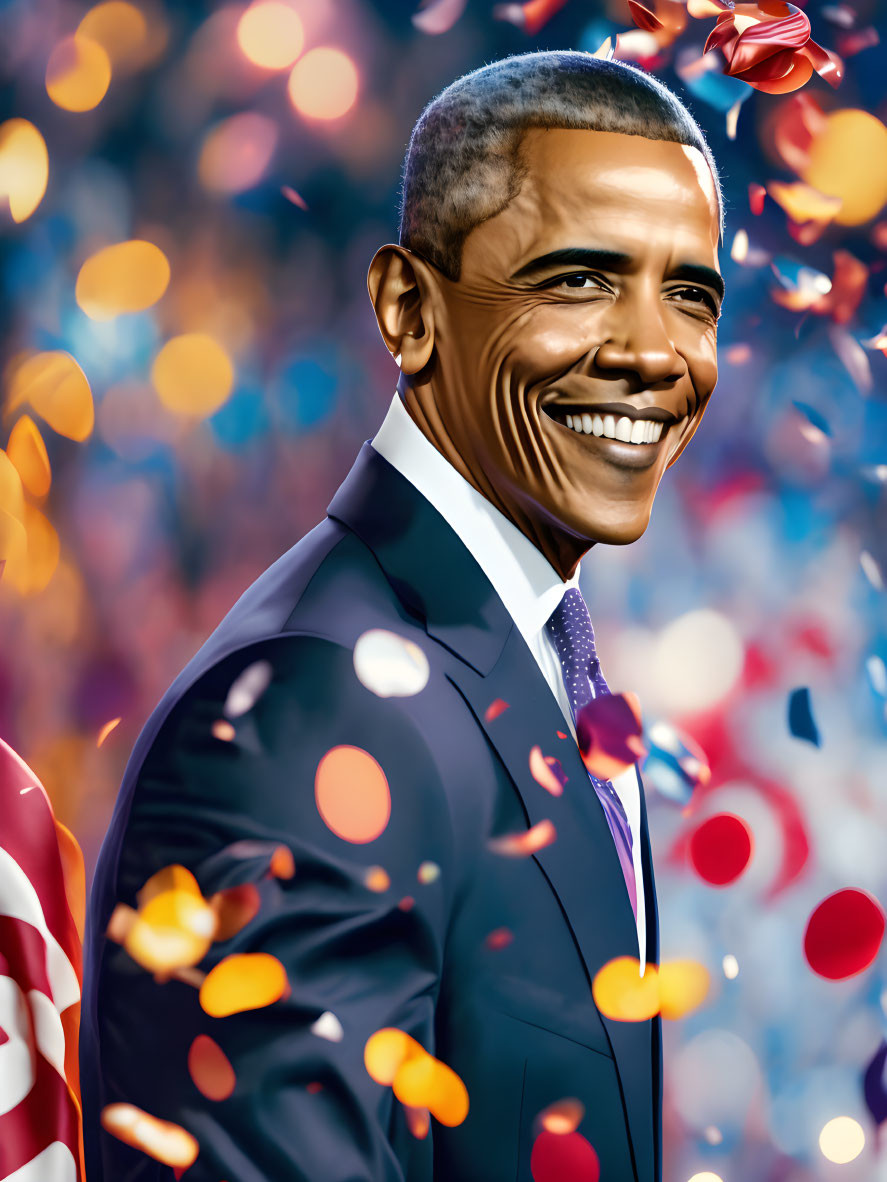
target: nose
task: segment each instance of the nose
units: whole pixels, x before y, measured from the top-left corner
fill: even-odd
[[[657,291],[651,298],[638,291],[633,293],[625,292],[611,305],[608,316],[598,326],[604,333],[610,333],[596,351],[594,361],[600,369],[629,371],[638,376],[643,387],[658,383],[678,381],[687,371],[686,361],[676,347],[669,326],[664,319],[661,294]]]

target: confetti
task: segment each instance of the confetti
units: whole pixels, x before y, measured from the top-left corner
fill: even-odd
[[[312,1033],[319,1037],[332,1042],[340,1042],[345,1035],[340,1021],[336,1015],[330,1011],[324,1011],[310,1027]]]
[[[529,830],[515,834],[504,835],[490,840],[487,845],[493,852],[509,856],[528,856],[549,845],[556,839],[556,828],[550,820],[545,819],[533,825]]]
[[[418,645],[393,632],[383,629],[371,629],[360,636],[355,644],[353,655],[354,669],[359,681],[368,689],[380,697],[397,697],[412,696],[422,691],[428,682],[430,668],[426,655]]]
[[[176,1124],[160,1120],[137,1107],[126,1103],[115,1103],[104,1107],[101,1112],[101,1126],[120,1140],[169,1166],[186,1169],[196,1160],[199,1150],[198,1142],[191,1134]]]
[[[497,698],[487,707],[484,714],[484,718],[486,722],[490,722],[494,720],[502,714],[507,709],[509,704],[500,698]]]
[[[104,724],[99,733],[96,745],[99,749],[108,737],[119,724],[122,718],[117,717]]]
[[[531,1152],[530,1166],[533,1182],[563,1182],[568,1179],[572,1182],[597,1182],[600,1177],[600,1164],[598,1156],[590,1142],[577,1131],[563,1134],[543,1129],[534,1140]]]
[[[391,800],[388,782],[383,769],[367,751],[353,745],[341,745],[331,749],[320,760],[315,775],[315,798],[318,811],[327,827],[344,841],[355,843],[367,843],[379,837],[387,826],[391,811]]]
[[[557,1101],[543,1109],[536,1117],[536,1122],[540,1128],[561,1135],[575,1132],[585,1115],[585,1106],[577,1099],[572,1097]]]
[[[212,1017],[221,1018],[235,1013],[267,1007],[283,997],[289,988],[285,968],[276,957],[265,953],[233,954],[223,959],[210,971],[200,988],[200,1003],[205,1012]]]
[[[536,782],[552,795],[559,796],[563,793],[563,787],[567,780],[560,763],[555,757],[544,757],[539,746],[535,745],[531,749],[529,759],[529,765],[531,773]]]
[[[731,813],[721,813],[710,817],[699,825],[691,835],[689,850],[691,863],[698,876],[711,885],[722,886],[732,883],[745,871],[752,857],[753,841],[751,830],[743,819]]]
[[[229,688],[224,707],[224,713],[229,719],[240,717],[252,709],[256,702],[264,693],[270,684],[273,674],[272,665],[266,660],[260,660],[249,665],[241,672]]]
[[[592,991],[595,1004],[603,1015],[611,1019],[621,1021],[644,1021],[652,1017],[659,1011],[660,999],[657,966],[647,963],[642,977],[640,973],[640,962],[636,957],[622,956],[609,961],[596,973],[592,983]]]
[[[833,980],[841,980],[862,972],[873,963],[881,946],[885,927],[884,912],[876,899],[866,892],[852,888],[836,891],[818,904],[808,920],[803,942],[805,957],[812,970],[820,976]]]
[[[193,1082],[200,1092],[208,1099],[215,1101],[223,1101],[232,1094],[236,1081],[234,1069],[224,1052],[211,1037],[200,1034],[193,1040],[188,1055],[188,1068]]]
[[[813,718],[809,687],[800,687],[790,692],[788,706],[788,724],[790,733],[794,736],[808,741],[817,747],[821,745],[819,733]]]
[[[449,31],[464,12],[467,0],[423,0],[419,11],[412,15],[411,19],[414,26],[424,33],[432,35],[439,35]]]
[[[633,692],[621,694],[604,694],[592,699],[579,710],[576,725],[578,744],[583,761],[590,772],[599,779],[610,780],[647,755],[647,750],[641,739],[642,725],[639,700]]]

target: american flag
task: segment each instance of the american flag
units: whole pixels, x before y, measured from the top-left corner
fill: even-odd
[[[82,854],[72,834],[54,817],[49,797],[27,764],[0,738],[0,1182],[85,1182],[78,1066],[78,1043],[82,973],[82,938],[85,890]]]

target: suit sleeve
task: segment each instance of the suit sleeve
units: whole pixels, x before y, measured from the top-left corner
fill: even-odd
[[[199,1156],[184,1175],[185,1182],[391,1182],[430,1176],[434,1120],[426,1137],[415,1136],[391,1087],[372,1080],[363,1059],[367,1039],[383,1026],[403,1029],[434,1055],[434,1020],[450,904],[455,886],[453,827],[437,767],[413,715],[417,699],[377,697],[356,679],[351,650],[315,636],[286,636],[257,644],[216,665],[179,701],[156,737],[142,765],[123,839],[116,881],[117,901],[136,907],[136,892],[162,867],[180,863],[193,873],[205,897],[228,887],[254,881],[261,897],[257,915],[230,939],[214,942],[196,969],[203,974],[234,954],[268,953],[284,966],[291,991],[272,1004],[216,1018],[203,1011],[195,984],[174,978],[159,982],[112,939],[104,939],[98,989],[102,1106],[124,1102],[186,1129],[199,1142]],[[103,1179],[118,1182],[172,1182],[173,1170],[102,1129]],[[210,1037],[235,1071],[235,1088],[225,1100],[208,1100],[189,1074],[189,1050],[199,1034]],[[233,738],[218,726],[231,685],[245,669],[265,660],[271,665],[272,679],[250,709],[232,719]],[[316,792],[316,770],[328,751],[348,751],[325,796]],[[269,851],[282,845],[291,851],[295,869],[290,878],[267,873]],[[390,797],[390,814],[384,819],[384,789],[372,761],[382,772]],[[326,1013],[325,1025],[332,1038],[312,1031],[312,1024]],[[438,875],[418,873],[423,862],[439,867]]]

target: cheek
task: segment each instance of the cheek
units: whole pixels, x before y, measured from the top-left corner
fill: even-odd
[[[589,321],[594,318],[564,315],[564,309],[537,308],[532,313],[523,316],[513,325],[510,340],[509,359],[513,367],[529,377],[545,378],[558,373],[582,359],[600,340]]]

